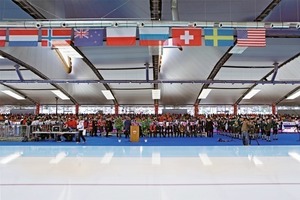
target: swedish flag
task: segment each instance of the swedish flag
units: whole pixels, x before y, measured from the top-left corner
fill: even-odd
[[[204,32],[205,46],[233,46],[234,44],[234,42],[233,29],[225,29],[211,28],[208,28],[204,29]]]

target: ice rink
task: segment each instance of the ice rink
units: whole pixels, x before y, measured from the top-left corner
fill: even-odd
[[[170,146],[166,147],[162,146],[52,146],[0,146],[0,200],[93,200],[106,199],[173,200],[183,199],[188,200],[217,200],[221,199],[240,200],[266,199],[279,200],[285,199],[290,200],[298,200],[300,187],[300,146]]]

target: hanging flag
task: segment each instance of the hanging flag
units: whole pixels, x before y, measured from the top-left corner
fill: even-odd
[[[106,28],[106,42],[108,46],[132,46],[136,45],[136,28],[132,27],[124,28],[113,27],[111,28]]]
[[[158,46],[163,45],[163,42],[169,38],[169,29],[168,27],[164,27],[158,28],[160,27],[157,27],[153,28],[140,28],[139,31],[139,44],[142,46]]]
[[[202,29],[198,28],[172,28],[172,38],[179,42],[179,45],[184,46],[201,46],[202,44]]]
[[[8,32],[9,32],[8,40],[9,42],[9,46],[37,46],[38,44],[38,39],[39,33],[38,29],[28,29],[14,28],[10,28]]]
[[[246,30],[237,30],[237,46],[256,47],[265,47],[266,45],[266,29],[248,29]]]
[[[44,47],[48,47],[63,46],[69,46],[71,43],[71,39],[72,29],[68,28],[58,28],[56,29],[42,29],[41,45]]]
[[[234,42],[233,31],[233,29],[228,29],[220,28],[222,29],[214,28],[205,28],[204,31],[205,46],[233,46]]]
[[[103,44],[103,39],[104,29],[74,29],[74,45],[77,46],[102,46]]]
[[[6,29],[0,29],[0,47],[4,47],[6,42]]]

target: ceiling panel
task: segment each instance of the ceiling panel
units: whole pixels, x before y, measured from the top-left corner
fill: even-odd
[[[250,68],[221,68],[220,72],[218,74],[215,79],[216,80],[259,80],[263,77],[269,72],[272,71],[268,68],[266,69],[256,68],[258,69]]]
[[[269,16],[266,17],[265,21],[271,21],[269,22],[280,21],[295,22],[299,22],[300,20],[300,14],[299,16],[300,9],[300,5],[299,0],[283,0],[285,1],[281,1],[279,5],[273,9]]]
[[[200,104],[223,104],[232,105],[247,91],[244,89],[212,89],[207,98],[205,99],[201,99]]]
[[[243,100],[239,103],[242,104],[264,104],[271,105],[276,102],[281,98],[285,96],[289,91],[293,90],[293,89],[298,86],[292,85],[288,85],[282,84],[284,85],[279,84],[275,85],[269,84],[267,84],[263,85],[259,85],[254,88],[255,89],[257,89],[262,90],[249,100]]]
[[[188,104],[193,105],[195,102],[199,94],[202,84],[185,84],[176,83],[172,84],[160,84],[159,88],[161,89],[161,97],[160,104],[169,105],[183,105]]]
[[[147,63],[151,63],[151,56],[149,53],[149,48],[140,46],[136,45],[138,46],[126,47],[112,47],[106,46],[96,48],[88,47],[80,48],[81,50],[94,65],[98,68],[109,66],[110,67],[116,67],[120,68],[125,67],[123,68],[130,67],[145,67],[144,64]]]
[[[275,80],[279,81],[290,80],[288,81],[295,80],[299,80],[300,74],[299,65],[300,67],[300,56],[295,59],[287,63],[287,64],[280,68],[279,69]]]
[[[16,70],[14,68],[13,70],[7,71],[1,71],[0,75],[0,79],[5,80],[14,80],[18,81],[21,80]],[[32,72],[33,71],[27,70],[23,70],[21,67],[20,69],[20,74],[23,79],[27,81],[34,80],[43,80],[43,79]]]
[[[100,83],[95,83],[89,84],[85,83],[75,84],[69,84],[65,83],[67,84],[59,84],[63,89],[77,101],[80,105],[85,104],[91,104],[95,105],[100,104],[105,104],[109,103],[112,104],[112,100],[108,102],[102,93],[101,90],[105,90],[105,87]]]
[[[0,58],[0,70],[11,69],[15,69],[14,64],[15,66],[15,63],[7,59],[2,58],[1,56]]]
[[[58,56],[54,51],[49,48],[35,47],[6,47],[2,49],[2,50],[7,53],[31,66],[35,68],[40,72],[45,75],[49,78],[56,79],[63,79],[67,78],[70,74],[67,74],[65,70],[62,62],[58,57]]]
[[[260,47],[250,47],[245,50],[242,54],[232,54],[231,58],[224,64],[230,66],[273,66],[274,61],[280,63],[284,62],[293,56],[299,53],[300,38],[289,38],[281,39],[271,38],[267,40],[267,46],[262,48]]]
[[[9,83],[11,84],[6,84],[16,89],[21,90],[55,90],[56,88],[50,84],[46,83],[15,83],[13,84]]]
[[[45,104],[56,104],[56,95],[49,90],[21,90],[19,91],[25,94],[36,102],[42,105]],[[70,100],[64,100],[58,99],[58,104],[74,105],[73,104]]]
[[[26,99],[24,100],[18,100],[14,98],[9,96],[1,91],[5,90],[9,90],[13,92],[15,92],[15,91],[10,89],[10,88],[5,86],[5,85],[0,84],[0,105],[32,105],[32,102]]]
[[[201,80],[206,79],[215,65],[222,55],[226,52],[227,48],[202,47],[183,47],[183,52],[175,48],[164,48],[162,59],[162,65],[160,75],[160,79],[175,80]]]
[[[123,18],[127,19],[140,18],[149,18],[150,14],[149,4],[149,0],[113,0],[90,0],[86,1],[78,0],[46,0],[48,1],[40,0],[30,0],[31,4],[35,6],[39,12],[40,12],[45,16],[50,19],[57,18]]]
[[[112,83],[108,84],[112,90],[124,90],[129,89],[127,90],[136,89],[144,89],[148,88],[149,89],[153,89],[153,84],[147,83],[120,83],[122,84],[118,83]]]
[[[100,72],[105,80],[142,80],[146,81],[146,70],[144,69],[139,69],[135,70],[123,70],[105,71],[100,71]],[[149,70],[149,76],[148,74],[149,80],[153,80],[153,70]]]
[[[267,6],[273,1],[271,0],[185,0],[183,1],[178,1],[178,11],[179,19],[183,21],[236,21],[253,21],[264,9]],[[173,1],[163,1],[163,20],[172,20],[171,3]]]
[[[11,0],[1,0],[0,3],[0,20],[13,20],[28,19],[32,19],[32,18],[29,14],[22,10]]]
[[[237,83],[233,84],[227,83],[228,84],[220,83],[213,83],[215,84],[210,84],[209,88],[214,89],[212,88],[223,89],[221,88],[226,89],[228,88],[233,89],[247,89],[251,87],[253,85],[251,84],[235,84]]]
[[[114,91],[114,94],[120,105],[123,104],[127,105],[142,104],[154,104],[154,102],[152,99],[152,91],[150,90],[137,90],[127,91],[123,91],[117,90],[119,91]]]

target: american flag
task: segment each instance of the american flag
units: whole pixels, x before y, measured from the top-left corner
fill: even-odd
[[[264,29],[249,29],[245,30],[237,30],[237,46],[250,47],[265,47],[266,45],[266,30]]]

